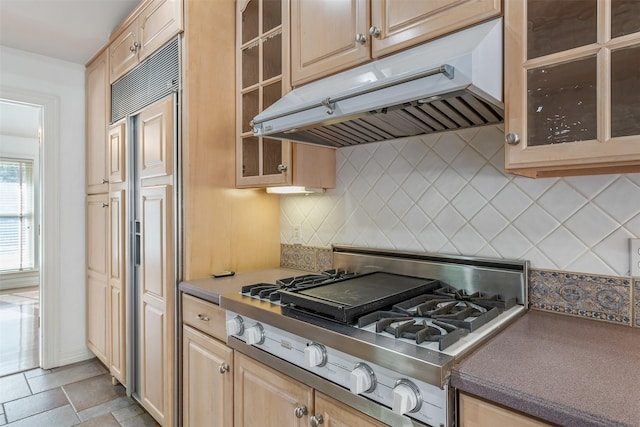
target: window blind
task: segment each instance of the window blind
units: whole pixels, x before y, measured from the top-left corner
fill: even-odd
[[[33,160],[27,160],[0,158],[0,272],[17,271],[22,271],[34,269],[35,253],[34,202]]]

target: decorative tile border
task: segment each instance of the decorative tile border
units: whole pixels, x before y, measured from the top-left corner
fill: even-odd
[[[530,269],[529,274],[529,296],[530,308],[572,315],[622,324],[630,326],[632,317],[632,307],[631,303],[632,289],[632,279],[628,277],[604,276],[548,270]],[[636,308],[639,302],[636,297]]]
[[[299,269],[308,271],[319,272],[332,268],[333,260],[332,252],[330,248],[320,248],[307,246],[286,244],[281,244],[281,267]]]

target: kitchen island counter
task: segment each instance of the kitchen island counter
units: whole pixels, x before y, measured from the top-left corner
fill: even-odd
[[[451,384],[460,390],[549,422],[565,426],[640,426],[640,329],[539,311],[530,311],[456,366],[452,372]]]
[[[219,305],[219,296],[228,293],[240,293],[242,286],[259,283],[273,283],[279,279],[307,274],[311,272],[285,268],[272,268],[253,271],[237,273],[233,276],[217,278],[211,277],[184,281],[179,284],[179,290],[185,293],[205,300]]]

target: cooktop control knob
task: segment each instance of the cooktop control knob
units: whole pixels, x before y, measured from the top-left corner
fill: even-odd
[[[236,335],[241,336],[244,332],[244,326],[243,319],[239,316],[235,316],[235,317],[226,321],[226,332],[228,336]]]
[[[374,371],[367,365],[363,363],[358,363],[351,372],[350,377],[350,391],[355,394],[370,393],[375,389],[377,382]]]
[[[252,326],[248,327],[245,332],[246,338],[246,344],[250,345],[259,344],[263,344],[265,340],[265,336],[263,327],[258,322]]]
[[[393,395],[392,410],[401,415],[408,413],[419,411],[422,404],[422,398],[419,390],[415,384],[410,381],[405,379],[402,379],[397,381],[393,390]]]
[[[325,346],[321,344],[315,343],[310,343],[304,350],[305,365],[311,368],[316,366],[320,367],[324,366],[327,362],[327,354]]]

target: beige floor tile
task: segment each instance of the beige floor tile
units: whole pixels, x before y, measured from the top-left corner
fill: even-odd
[[[53,409],[68,404],[67,398],[61,388],[57,388],[47,391],[19,399],[9,402],[4,405],[6,414],[7,421],[11,422]]]
[[[111,377],[108,373],[63,386],[64,391],[68,397],[75,410],[79,412],[88,408],[105,403],[125,395],[125,390],[123,386],[119,384],[115,386],[111,384]]]
[[[7,424],[10,427],[41,427],[45,426],[68,427],[78,424],[79,420],[70,404],[54,409],[26,418],[20,420],[13,423]]]
[[[98,417],[90,419],[78,425],[80,426],[85,427],[120,427],[120,425],[116,419],[115,419],[111,413],[107,413]]]
[[[120,422],[123,427],[155,427],[160,425],[147,413],[142,414],[138,415]]]
[[[106,368],[95,359],[55,369],[48,374],[28,379],[29,385],[34,393],[41,392],[50,389],[80,381],[107,373]]]
[[[128,397],[124,396],[105,403],[91,407],[87,409],[78,412],[78,416],[82,422],[93,418],[98,417],[104,414],[110,413],[123,408],[137,404],[134,400]]]
[[[15,374],[0,378],[0,404],[30,395],[32,394],[26,379],[23,374]]]

